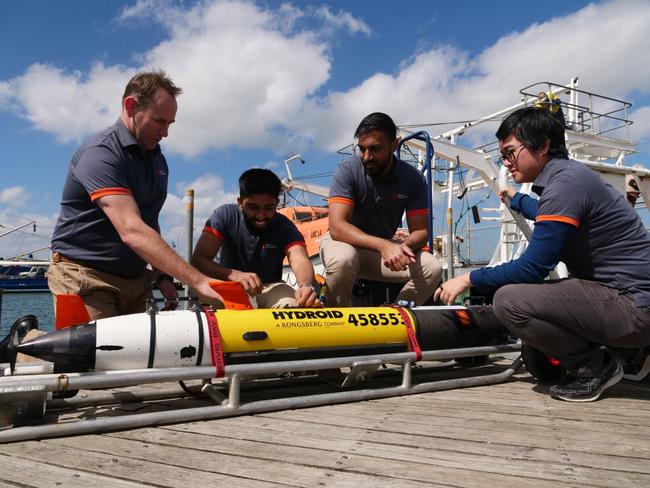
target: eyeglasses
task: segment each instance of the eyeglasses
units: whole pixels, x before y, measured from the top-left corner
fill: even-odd
[[[505,160],[513,164],[517,159],[521,148],[525,147],[525,144],[521,144],[515,148],[510,148],[500,153],[501,157],[499,161],[500,163],[504,163]]]

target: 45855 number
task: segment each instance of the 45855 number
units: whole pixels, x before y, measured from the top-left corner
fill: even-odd
[[[368,326],[366,325],[379,326],[396,325],[400,324],[400,320],[398,314],[388,313],[360,313],[356,314],[350,314],[347,321],[355,326]]]

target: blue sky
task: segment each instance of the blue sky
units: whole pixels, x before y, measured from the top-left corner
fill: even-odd
[[[8,227],[36,218],[38,233],[20,232],[0,239],[0,255],[8,256],[47,244],[58,212],[60,195],[70,157],[78,145],[93,132],[111,124],[119,114],[121,93],[127,80],[142,67],[164,68],[183,89],[177,120],[163,146],[170,166],[169,196],[160,221],[167,241],[183,241],[184,198],[187,187],[196,188],[197,230],[214,207],[235,198],[237,175],[251,166],[266,166],[285,177],[283,159],[300,151],[307,164],[293,167],[295,176],[331,173],[341,158],[335,151],[352,142],[353,129],[365,114],[379,110],[391,114],[399,125],[474,119],[518,102],[518,89],[538,81],[568,82],[570,77],[580,76],[580,88],[632,101],[633,138],[640,142],[639,153],[628,160],[646,165],[650,130],[650,66],[646,61],[650,46],[650,3],[641,1],[470,2],[302,1],[290,2],[107,0],[101,2],[36,0],[2,3],[3,28],[0,32],[0,143],[3,150],[0,183],[0,223]],[[475,136],[461,137],[460,144],[470,146],[489,139],[497,126],[488,126]],[[432,136],[453,126],[430,128]],[[313,182],[327,185],[328,177]]]

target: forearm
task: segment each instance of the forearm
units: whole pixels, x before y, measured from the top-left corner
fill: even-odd
[[[232,277],[233,269],[221,265],[213,261],[213,259],[203,256],[194,255],[192,259],[191,264],[203,273],[208,276],[215,279],[227,281],[231,281]]]
[[[573,225],[555,222],[542,222],[535,227],[531,241],[523,255],[518,259],[490,268],[482,268],[471,272],[470,278],[472,284],[485,292],[496,289],[506,284],[519,283],[541,283],[555,267],[560,260],[565,248],[578,231]]]
[[[202,281],[204,277],[199,271],[191,266],[186,262],[176,253],[171,248],[162,238],[158,232],[150,227],[143,223],[143,225],[135,225],[127,229],[121,236],[124,243],[155,269],[168,274],[182,281],[191,285],[195,285]]]
[[[520,212],[526,219],[531,220],[535,220],[537,214],[537,210],[538,200],[535,199],[527,195],[520,193],[516,193],[512,199],[510,207],[514,210]]]
[[[385,245],[389,240],[367,234],[352,224],[344,221],[330,226],[330,234],[333,239],[339,241],[344,242],[354,247],[363,248],[382,252]]]
[[[313,267],[307,258],[306,262],[301,260],[299,263],[293,264],[291,266],[295,276],[296,276],[297,286],[312,285],[314,282],[314,274]]]
[[[428,230],[424,229],[420,229],[409,233],[409,235],[405,242],[414,252],[418,251],[426,245],[428,237]]]

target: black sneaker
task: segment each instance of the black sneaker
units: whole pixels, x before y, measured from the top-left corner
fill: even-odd
[[[624,359],[623,364],[624,373],[623,378],[632,381],[642,381],[650,372],[650,346],[640,349],[633,355]]]
[[[597,400],[604,391],[619,382],[623,376],[623,369],[620,363],[613,356],[607,355],[607,362],[601,371],[592,376],[572,376],[570,373],[557,385],[552,386],[549,390],[552,397],[561,400],[575,402],[587,402]]]

